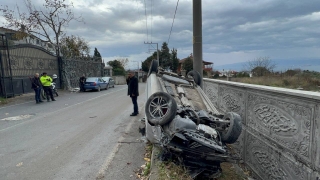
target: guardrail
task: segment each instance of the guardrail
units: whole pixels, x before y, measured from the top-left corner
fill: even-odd
[[[253,170],[254,174],[261,179],[294,180],[318,180],[320,176],[320,93],[263,86],[209,79],[204,78],[204,91],[210,100],[220,111],[225,112],[233,111],[241,115],[243,122],[243,131],[239,139],[233,146],[238,154],[249,167]]]

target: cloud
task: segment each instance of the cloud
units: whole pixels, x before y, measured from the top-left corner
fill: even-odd
[[[320,0],[303,1],[299,0],[236,0],[232,1],[218,0],[202,0],[203,36],[203,59],[219,65],[241,62],[263,56],[268,56],[272,59],[306,59],[320,57],[318,51],[320,44]],[[119,1],[109,0],[78,0],[73,2],[75,15],[81,15],[86,23],[72,22],[67,29],[67,33],[84,37],[93,48],[96,46],[106,60],[112,60],[117,57],[127,56],[131,61],[140,61],[146,59],[150,54],[145,53],[150,49],[144,42],[150,41],[159,43],[159,49],[162,43],[168,40],[177,1],[173,0],[123,0]],[[178,57],[183,58],[192,53],[192,0],[180,1],[170,38],[169,47],[178,49]],[[12,6],[15,2],[5,1],[7,5]],[[34,3],[40,5],[41,0]],[[5,21],[0,17],[0,23]]]

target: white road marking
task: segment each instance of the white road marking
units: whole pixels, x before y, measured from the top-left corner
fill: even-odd
[[[14,121],[26,119],[32,117],[33,115],[28,114],[26,115],[22,115],[10,117],[4,118],[0,120],[9,121]]]
[[[55,111],[50,112],[46,114],[39,116],[38,116],[35,118],[28,121],[25,121],[15,125],[8,127],[4,129],[1,129],[0,132],[3,132],[4,131],[20,125],[34,121],[40,118],[42,118],[58,112],[61,111],[68,109],[72,107],[80,105],[89,101],[91,101],[107,95],[117,92],[127,89],[128,88],[123,88],[121,89],[120,89],[116,91],[112,91],[112,92],[101,95],[87,100],[85,101],[80,102],[66,107],[59,109]]]

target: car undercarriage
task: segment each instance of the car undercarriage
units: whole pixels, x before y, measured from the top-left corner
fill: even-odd
[[[221,172],[220,163],[235,160],[225,144],[235,143],[242,131],[241,121],[241,117],[237,114],[233,112],[223,113],[216,109],[209,99],[204,93],[198,84],[200,76],[197,72],[193,71],[189,72],[187,77],[182,77],[157,67],[157,61],[153,61],[150,68],[147,85],[148,99],[145,106],[146,120],[146,135],[148,140],[155,144],[158,144],[163,150],[165,156],[176,160],[181,164],[189,169],[190,174],[193,179],[198,176],[205,177],[208,179],[217,177]]]

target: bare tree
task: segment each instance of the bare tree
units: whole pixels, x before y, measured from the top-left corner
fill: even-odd
[[[126,68],[128,64],[129,61],[128,58],[119,58],[115,59],[118,60],[124,69],[125,68]]]
[[[249,60],[245,65],[245,69],[247,69],[247,71],[250,71],[254,73],[255,75],[260,76],[264,75],[273,71],[276,66],[276,64],[268,57],[258,57],[253,60]]]
[[[0,11],[2,11],[3,16],[7,22],[6,27],[13,28],[22,32],[30,34],[44,38],[46,41],[56,45],[59,49],[60,37],[65,34],[65,29],[69,24],[73,20],[79,21],[83,21],[81,16],[77,17],[76,18],[72,10],[74,4],[70,3],[67,3],[66,0],[45,0],[42,8],[36,8],[32,2],[32,0],[24,0],[27,12],[20,12],[18,4],[16,6],[17,12],[11,10],[6,6],[1,5]]]

